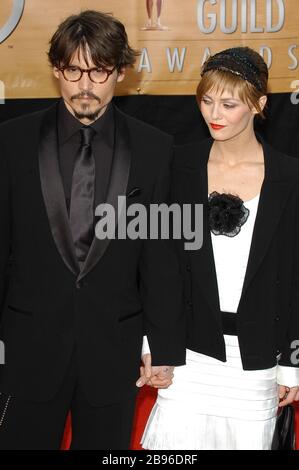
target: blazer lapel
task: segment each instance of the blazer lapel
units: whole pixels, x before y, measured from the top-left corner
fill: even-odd
[[[117,215],[118,200],[118,196],[125,196],[126,193],[129,176],[131,160],[131,153],[129,137],[129,133],[125,117],[120,111],[115,108],[115,140],[114,153],[108,190],[106,203],[113,206]],[[82,269],[78,276],[77,281],[80,281],[99,261],[108,247],[111,240],[107,238],[100,240],[95,236]]]
[[[197,271],[197,275],[200,281],[202,292],[216,317],[217,322],[221,324],[219,297],[215,264],[214,259],[211,235],[208,217],[208,180],[207,167],[209,156],[213,141],[212,139],[207,139],[198,155],[200,159],[200,178],[194,188],[199,187],[200,201],[203,205],[203,244],[201,249],[194,252],[193,260],[194,264],[193,269]]]
[[[265,165],[265,176],[261,191],[257,214],[254,227],[251,245],[246,272],[240,302],[250,283],[258,269],[266,253],[279,222],[283,210],[287,201],[287,198],[292,187],[288,181],[284,181],[280,171],[278,158],[276,158],[276,151],[269,146],[264,140],[257,136],[263,146]]]
[[[216,271],[215,267],[211,237],[208,220],[208,192],[207,165],[211,147],[213,142],[213,139],[207,139],[202,142],[197,143],[192,146],[190,154],[190,159],[184,158],[184,167],[180,168],[181,173],[180,178],[183,178],[181,187],[183,192],[183,199],[184,203],[192,203],[203,204],[203,243],[201,248],[190,252],[190,260],[195,277],[198,281],[198,285],[209,306],[214,313],[219,324],[221,324],[219,300]]]
[[[47,213],[52,235],[58,250],[66,266],[76,275],[79,273],[79,266],[76,257],[71,233],[68,218],[64,192],[59,168],[58,157],[57,118],[57,104],[46,112],[41,126],[39,142],[39,167],[41,183],[41,187]]]

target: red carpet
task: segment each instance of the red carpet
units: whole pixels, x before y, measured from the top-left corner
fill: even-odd
[[[131,449],[137,450],[141,449],[140,445],[140,441],[147,418],[155,401],[156,394],[156,390],[145,386],[140,390],[137,401],[135,415],[133,432],[131,445]],[[68,418],[63,440],[62,449],[68,449],[70,442],[71,437],[70,426],[70,419]],[[296,414],[296,449],[299,450],[299,402],[295,402]]]

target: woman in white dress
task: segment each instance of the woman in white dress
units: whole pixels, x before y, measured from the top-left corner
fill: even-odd
[[[240,47],[223,51],[209,58],[203,66],[202,77],[197,90],[197,100],[212,137],[205,141],[176,148],[173,172],[173,201],[183,204],[202,203],[204,208],[203,247],[196,251],[184,251],[183,240],[177,244],[185,286],[187,334],[186,341],[187,350],[186,365],[175,368],[173,382],[168,388],[161,388],[143,435],[142,444],[145,449],[270,449],[278,408],[299,399],[299,161],[274,150],[254,131],[254,118],[259,115],[263,117],[266,103],[268,72],[267,67],[261,56],[250,48]],[[151,379],[148,383],[159,388],[159,380]]]

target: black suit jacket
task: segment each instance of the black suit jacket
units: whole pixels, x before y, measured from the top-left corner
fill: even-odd
[[[299,327],[299,161],[278,152],[261,139],[263,147],[265,160],[265,177],[262,187],[245,278],[237,315],[237,329],[243,366],[246,370],[267,368],[276,365],[278,358],[281,365],[294,366],[299,365],[299,355],[297,351],[297,365],[292,362],[291,355],[298,349]],[[187,348],[226,361],[225,345],[223,336],[216,274],[210,233],[207,217],[208,189],[207,172],[207,164],[213,140],[210,138],[205,141],[175,148],[173,175],[173,200],[182,203],[196,203],[203,204],[204,212],[203,235],[203,247],[196,251],[185,251],[181,242],[177,244],[185,286],[185,308],[187,319]],[[292,342],[297,340],[297,345]]]
[[[159,240],[102,240],[94,239],[84,265],[80,271],[75,255],[67,214],[64,194],[57,158],[57,104],[49,109],[4,123],[0,128],[0,216],[1,222],[0,245],[0,303],[2,312],[0,336],[5,345],[5,365],[0,367],[0,391],[38,401],[48,400],[53,396],[61,384],[74,348],[76,352],[79,378],[91,403],[98,405],[114,402],[135,391],[135,382],[138,377],[143,331],[148,335],[153,361],[156,365],[184,363],[184,321],[182,313],[182,283],[176,259],[166,242]],[[172,156],[172,139],[159,131],[115,109],[115,147],[106,202],[116,207],[118,195],[127,195],[127,204],[165,201],[169,187],[169,167]],[[9,252],[12,256],[9,269]],[[7,275],[8,289],[4,284]]]

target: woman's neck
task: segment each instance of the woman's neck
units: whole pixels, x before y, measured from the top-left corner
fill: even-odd
[[[214,141],[210,157],[210,159],[216,161],[228,164],[229,165],[235,165],[244,162],[260,162],[263,158],[261,150],[261,146],[256,137],[253,130],[248,134],[243,133],[231,139],[224,141]]]

